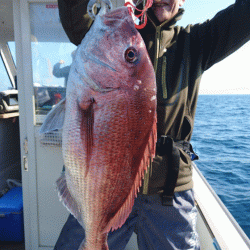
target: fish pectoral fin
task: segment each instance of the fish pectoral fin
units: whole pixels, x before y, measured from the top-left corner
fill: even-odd
[[[56,182],[57,192],[58,190],[58,195],[60,200],[70,213],[76,218],[83,228],[84,228],[84,224],[82,218],[82,216],[79,209],[77,204],[75,200],[70,193],[69,188],[68,190],[65,174],[65,172],[63,172]]]
[[[62,129],[63,127],[64,122],[65,112],[66,99],[63,99],[57,104],[55,106],[47,115],[40,129],[39,133],[41,134],[48,133],[53,131]]]

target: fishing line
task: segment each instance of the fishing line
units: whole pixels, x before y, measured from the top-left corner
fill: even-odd
[[[135,7],[138,6],[130,2],[126,2],[124,5],[129,8],[128,9],[131,16],[133,16],[134,15],[138,20],[139,18],[140,24],[135,24],[135,27],[138,29],[142,29],[146,26],[147,22],[147,16],[146,11],[152,6],[153,2],[153,0],[145,0],[147,1],[143,1],[143,6],[144,6],[142,10],[141,10]],[[139,12],[139,14],[134,14],[135,10]]]

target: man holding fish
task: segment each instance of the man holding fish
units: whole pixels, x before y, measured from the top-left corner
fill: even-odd
[[[108,238],[109,249],[124,249],[133,232],[137,233],[138,245],[140,250],[157,249],[200,249],[196,226],[197,211],[194,202],[192,174],[192,161],[198,158],[193,151],[190,141],[193,129],[200,81],[203,73],[213,65],[228,56],[235,51],[250,39],[250,0],[238,0],[232,5],[220,12],[212,19],[198,25],[190,25],[185,28],[176,26],[176,22],[180,20],[185,10],[181,8],[186,0],[154,0],[152,7],[147,10],[147,22],[145,27],[139,30],[144,41],[156,75],[157,93],[157,140],[155,157],[144,177],[130,215],[122,225],[115,223],[119,228],[109,233]],[[88,1],[84,0],[58,0],[61,22],[71,42],[79,46],[93,22],[87,12]],[[84,231],[75,219],[70,215],[54,249],[78,249],[84,237]],[[127,60],[133,60],[134,54],[133,48],[127,55]],[[86,138],[89,144],[93,143],[91,138]],[[139,82],[134,88],[140,88]],[[73,213],[75,217],[79,220],[78,216]],[[141,3],[138,8],[143,8]],[[104,4],[110,4],[106,0]],[[124,180],[130,177],[124,176]]]

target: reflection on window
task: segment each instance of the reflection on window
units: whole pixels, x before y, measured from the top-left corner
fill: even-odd
[[[11,89],[12,89],[12,85],[7,72],[1,56],[0,54],[0,91]]]
[[[70,66],[72,62],[72,57],[74,53],[75,46],[69,43],[57,42],[31,42],[32,54],[33,79],[34,86],[39,87],[37,86],[50,87],[66,87],[67,82],[69,73]]]
[[[66,87],[70,68],[76,47],[76,46],[70,43],[63,29],[59,18],[58,5],[53,3],[30,3],[31,36],[32,63],[34,92],[35,96],[36,123],[39,124],[43,122],[44,117],[50,109],[62,99],[66,96]]]

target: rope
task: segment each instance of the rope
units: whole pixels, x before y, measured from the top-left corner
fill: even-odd
[[[142,29],[146,26],[147,22],[147,18],[146,11],[152,6],[153,2],[153,0],[146,0],[142,2],[146,3],[142,5],[144,5],[144,8],[141,10],[137,8],[130,2],[126,2],[125,5],[126,7],[127,5],[131,17],[135,10],[136,10],[141,13],[137,15],[134,16],[140,20],[140,24],[139,25],[135,24],[135,27],[138,29]]]

